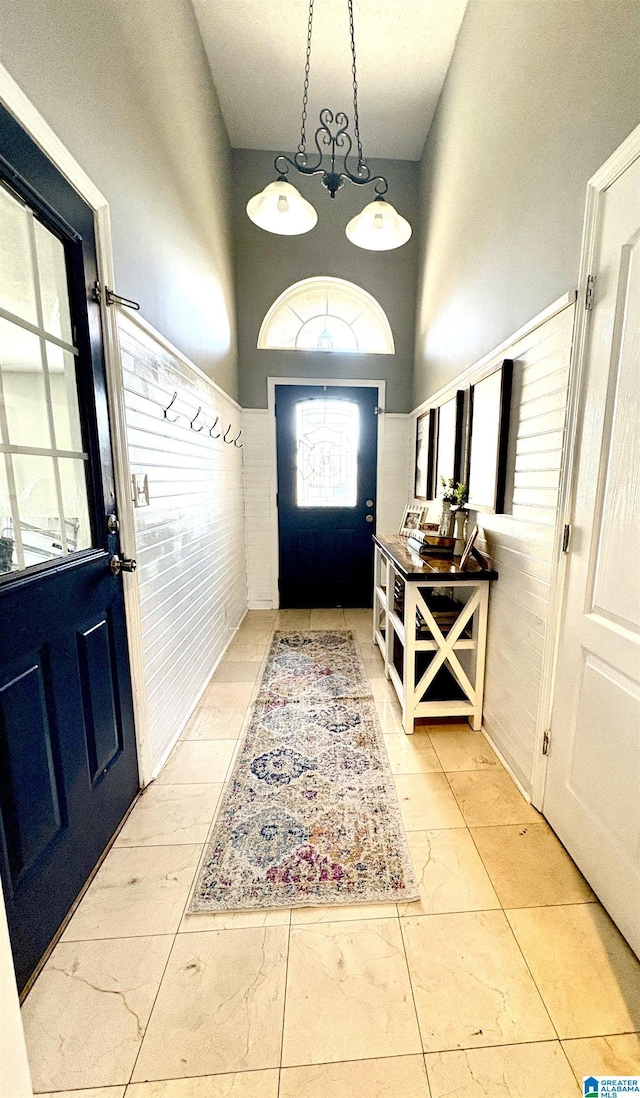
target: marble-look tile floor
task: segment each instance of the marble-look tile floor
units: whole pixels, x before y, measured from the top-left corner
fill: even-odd
[[[159,779],[141,796],[23,1007],[35,1091],[64,1098],[502,1098],[579,1098],[582,1075],[640,1073],[640,965],[541,816],[526,803],[484,738],[464,725],[425,724],[410,738],[402,732],[399,707],[371,638],[370,610],[249,612]],[[352,627],[361,647],[386,741],[421,897],[416,903],[237,913],[185,915],[188,897],[274,627],[323,628]]]

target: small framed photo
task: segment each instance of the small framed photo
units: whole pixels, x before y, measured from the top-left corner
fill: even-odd
[[[421,504],[409,503],[405,509],[399,532],[401,536],[409,536],[413,531],[418,530],[423,519],[423,515],[425,511],[425,507]]]
[[[459,565],[460,569],[464,569],[467,562],[471,554],[475,542],[479,533],[479,529],[476,524],[471,531],[460,559]]]

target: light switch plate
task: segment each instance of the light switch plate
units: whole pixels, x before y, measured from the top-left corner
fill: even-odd
[[[148,474],[132,474],[133,503],[136,508],[148,506],[150,501],[149,496]]]

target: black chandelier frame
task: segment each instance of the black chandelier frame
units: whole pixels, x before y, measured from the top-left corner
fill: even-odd
[[[371,170],[365,160],[359,156],[356,170],[352,171],[347,163],[353,147],[353,141],[348,131],[350,121],[346,113],[340,111],[335,114],[327,107],[320,111],[320,125],[315,132],[314,139],[318,155],[311,163],[305,147],[297,151],[293,158],[281,153],[273,161],[280,181],[286,181],[290,165],[303,175],[322,175],[321,181],[333,199],[340,188],[348,181],[359,186],[375,184],[376,197],[382,200],[388,189],[388,182],[383,175],[372,176]],[[330,169],[326,170],[323,165],[327,149],[330,160]],[[342,171],[338,171],[336,161],[342,157]]]
[[[294,157],[279,153],[274,162],[279,181],[286,181],[290,166],[303,175],[322,175],[321,181],[333,198],[346,181],[362,186],[374,183],[376,192],[376,199],[382,200],[388,189],[388,182],[383,175],[373,176],[364,156],[360,134],[358,102],[355,37],[353,15],[353,0],[347,0],[352,61],[353,110],[354,130],[357,148],[357,167],[353,171],[348,163],[353,147],[353,140],[348,131],[351,122],[343,110],[336,113],[327,108],[322,109],[319,116],[320,124],[314,136],[318,157],[309,158],[306,143],[306,128],[314,5],[314,0],[309,1],[305,72],[302,107],[300,140]],[[324,168],[324,157],[328,151],[330,162],[330,170]],[[342,158],[342,171],[338,170],[336,162]]]

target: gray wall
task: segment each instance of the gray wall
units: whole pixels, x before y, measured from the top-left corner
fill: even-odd
[[[275,153],[249,150],[234,150],[234,235],[241,404],[246,407],[267,407],[267,376],[333,377],[387,380],[387,409],[402,412],[410,410],[418,247],[415,236],[402,248],[386,253],[367,252],[349,243],[344,232],[347,221],[375,197],[373,187],[362,188],[346,183],[333,202],[317,178],[292,177],[292,182],[318,211],[318,223],[312,231],[299,237],[280,237],[261,230],[247,218],[246,201],[276,177],[273,166]],[[361,286],[377,299],[387,314],[395,338],[395,356],[258,350],[256,345],[260,325],[269,307],[282,291],[297,281],[316,275],[342,277]],[[415,162],[371,160],[372,171],[385,174],[390,184],[389,198],[401,214],[416,226],[419,165]]]
[[[640,2],[633,0],[470,0],[422,161],[420,281],[417,312],[414,405],[423,401],[566,291],[576,287],[587,180],[640,121]]]
[[[0,0],[0,60],[111,204],[117,291],[141,302],[143,316],[233,396],[237,393],[234,301],[229,222],[230,150],[209,69],[190,0],[42,0]]]

